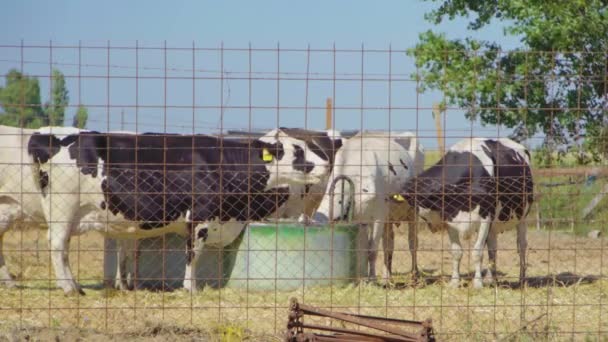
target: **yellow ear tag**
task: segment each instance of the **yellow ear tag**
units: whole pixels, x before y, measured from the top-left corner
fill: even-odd
[[[396,194],[392,196],[395,201],[400,202],[404,202],[405,200],[403,196],[399,194]]]
[[[267,150],[269,149],[263,149],[262,153],[262,157],[263,161],[268,162],[274,161],[273,160],[273,155]]]

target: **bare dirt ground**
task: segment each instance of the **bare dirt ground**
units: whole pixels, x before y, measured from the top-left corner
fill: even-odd
[[[0,288],[0,340],[140,340],[280,341],[287,318],[286,313],[289,298],[296,297],[302,302],[336,310],[408,319],[420,320],[431,317],[441,340],[608,340],[608,240],[577,237],[568,233],[530,230],[528,260],[529,285],[520,289],[517,280],[519,267],[514,231],[499,235],[498,267],[500,276],[498,286],[475,290],[465,285],[458,289],[447,288],[445,281],[452,268],[447,236],[423,231],[420,235],[419,264],[425,272],[425,283],[413,286],[409,281],[410,258],[404,230],[399,228],[396,239],[397,251],[394,258],[395,287],[387,288],[364,282],[347,286],[307,287],[292,291],[251,291],[228,288],[203,290],[195,295],[182,291],[166,292],[140,291],[123,292],[102,288],[103,238],[94,234],[72,239],[71,264],[80,282],[85,285],[86,296],[68,297],[56,288],[46,243],[46,231],[31,230],[10,232],[5,239],[5,252],[11,272],[17,276],[19,287],[11,289]],[[471,272],[470,253],[465,253],[461,273],[466,277]]]

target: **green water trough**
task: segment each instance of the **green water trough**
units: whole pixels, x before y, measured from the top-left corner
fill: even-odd
[[[343,285],[360,280],[367,275],[366,233],[360,231],[356,225],[338,224],[331,226],[307,226],[290,223],[251,223],[243,232],[236,241],[222,249],[206,248],[197,267],[197,274],[200,286],[223,287],[256,290],[292,290],[303,287],[317,286]],[[177,235],[168,235],[163,238],[144,239],[137,242],[138,255],[135,261],[137,270],[136,287],[140,288],[169,290],[181,287],[186,263],[185,254],[185,239]],[[104,281],[109,285],[115,277],[116,269],[115,241],[107,239],[104,266]]]

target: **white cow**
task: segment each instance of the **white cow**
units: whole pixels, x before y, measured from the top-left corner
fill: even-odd
[[[330,182],[327,187],[322,202],[313,217],[313,221],[324,223],[347,219],[347,215],[352,215],[352,220],[361,224],[362,228],[372,225],[372,229],[368,234],[369,277],[375,280],[376,276],[375,264],[381,239],[384,233],[385,226],[391,229],[389,213],[389,207],[386,202],[387,196],[404,185],[406,181],[421,172],[424,166],[424,149],[414,134],[407,132],[395,134],[384,132],[362,132],[347,140],[336,154],[335,164],[330,180],[339,180]],[[384,280],[388,281],[391,274],[391,260],[392,250],[391,241],[385,240]],[[354,189],[350,190],[348,184],[344,187],[338,183],[340,179],[353,181]],[[415,232],[413,217],[409,223],[411,232]],[[410,240],[410,249],[415,248],[415,242]],[[332,183],[336,183],[335,189],[332,189]],[[332,204],[332,190],[335,198]],[[411,240],[415,235],[409,234]]]
[[[16,286],[10,274],[3,255],[3,235],[19,221],[23,220],[44,222],[44,218],[38,192],[29,165],[29,159],[27,155],[27,143],[34,130],[4,126],[0,126],[0,225],[0,284],[10,287]]]
[[[40,194],[37,183],[38,175],[32,174],[31,160],[27,152],[28,141],[33,133],[53,130],[58,134],[70,134],[79,132],[78,128],[68,127],[46,127],[37,130],[6,126],[0,126],[0,285],[11,287],[16,284],[10,274],[3,255],[3,237],[6,232],[20,222],[46,225],[40,199]]]

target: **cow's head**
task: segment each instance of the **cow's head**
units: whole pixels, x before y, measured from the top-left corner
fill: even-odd
[[[403,193],[394,193],[389,195],[387,199],[391,211],[398,213],[404,213],[411,209],[409,208],[414,208],[417,217],[424,221],[432,232],[436,232],[444,230],[445,224],[442,219],[441,212],[434,207],[426,206],[425,203],[430,199],[426,198],[421,198],[425,195],[422,195],[410,192],[405,192]]]
[[[311,173],[312,166],[305,164],[305,167],[297,167],[294,163],[294,154],[300,154],[287,142],[287,146],[279,141],[271,143],[258,140],[254,143],[253,154],[256,159],[263,164],[266,169],[268,177],[265,181],[265,189],[268,190],[272,188],[281,188],[291,186],[299,186],[307,184],[315,184],[319,182],[320,178]]]
[[[327,133],[302,130],[281,128],[269,132],[259,140],[272,145],[280,146],[280,151],[276,149],[273,154],[272,148],[263,153],[262,157],[271,176],[268,182],[268,187],[312,185],[325,180],[331,171],[335,150],[341,146],[340,138],[332,141]]]

